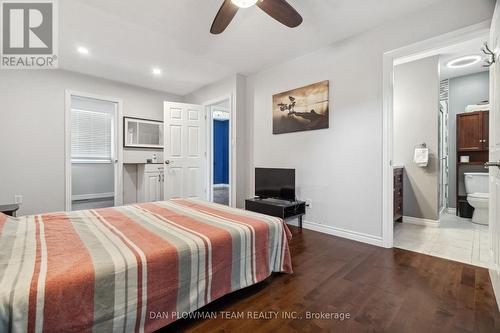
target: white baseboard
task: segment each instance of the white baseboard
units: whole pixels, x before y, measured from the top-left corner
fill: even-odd
[[[448,208],[447,211],[448,214],[452,214],[455,215],[456,213],[456,208]]]
[[[79,195],[72,195],[71,200],[73,201],[90,200],[103,199],[110,198],[114,198],[114,194],[113,192],[109,192],[109,193],[87,194]]]
[[[362,233],[344,229],[316,223],[307,221],[303,221],[303,228],[306,229],[323,233],[347,239],[381,247],[383,247],[382,237],[378,237]],[[298,221],[295,220],[291,221],[286,222],[291,225],[298,226]]]
[[[493,265],[489,270],[490,279],[491,281],[495,297],[497,301],[497,305],[500,311],[500,301],[499,303],[500,297],[500,271],[498,266],[497,265]],[[493,258],[493,254],[490,250],[491,254],[492,259]]]
[[[433,220],[420,218],[411,217],[407,216],[403,216],[403,223],[407,223],[411,224],[429,226],[436,227],[440,224],[439,223],[437,220]]]

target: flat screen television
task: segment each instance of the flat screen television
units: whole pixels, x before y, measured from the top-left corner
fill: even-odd
[[[260,198],[273,198],[294,201],[295,199],[295,169],[262,168],[255,168],[255,195]]]

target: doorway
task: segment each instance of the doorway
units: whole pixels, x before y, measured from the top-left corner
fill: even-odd
[[[443,72],[448,69],[443,66],[455,58],[472,54],[456,54],[467,42],[475,44],[471,52],[481,56],[481,45],[489,39],[489,24],[485,23],[460,30],[390,52],[384,54],[384,172],[383,241],[385,247],[401,247],[401,234],[394,236],[404,226],[413,231],[404,231],[406,237],[412,244],[405,249],[473,264],[488,267],[488,259],[484,260],[490,252],[489,235],[490,231],[487,227],[471,223],[473,219],[461,219],[456,216],[453,201],[456,193],[449,181],[456,176],[453,172],[457,164],[452,158],[460,158],[454,145],[456,116],[443,92],[449,82],[444,81],[451,77],[444,77]],[[427,183],[433,194],[423,196],[422,200],[412,207],[403,207],[403,223],[395,224],[393,218],[395,210],[394,179],[394,166],[402,163],[397,159],[396,150],[400,140],[395,131],[405,135],[409,133],[419,134],[414,125],[401,128],[397,125],[396,103],[398,98],[395,94],[397,75],[396,66],[421,62],[420,68],[432,65],[436,67],[430,72],[433,77],[431,92],[424,95],[426,99],[432,94],[435,101],[424,108],[418,108],[408,113],[410,117],[424,110],[431,110],[435,117],[429,114],[427,131],[431,128],[432,135],[423,140],[414,138],[411,147],[403,150],[410,156],[406,162],[409,168],[418,169],[421,174],[427,176],[432,173],[435,178]],[[404,185],[410,185],[402,191],[407,198],[421,194],[423,181],[416,181],[414,176],[406,173]],[[424,163],[416,163],[414,159],[416,150],[426,149],[429,157]],[[407,208],[413,208],[416,213],[427,210],[432,212],[432,217],[428,218],[421,216],[413,219]],[[424,73],[416,64],[410,79],[420,78]],[[479,96],[466,104],[482,104],[485,100]],[[479,161],[471,158],[470,168],[478,167],[483,168]],[[464,76],[474,74],[475,70],[467,72],[463,67],[461,73],[452,76]],[[451,251],[451,247],[462,248],[457,251]],[[412,93],[407,95],[413,97],[414,90],[406,90]],[[412,229],[419,229],[418,236]],[[429,87],[422,86],[422,92]],[[468,112],[463,106],[461,112]],[[459,183],[460,189],[463,190],[463,184]],[[488,95],[487,87],[484,94]]]
[[[66,91],[66,119],[65,123],[66,141],[66,211],[72,211],[117,206],[122,204],[122,192],[121,169],[122,163],[120,141],[121,100],[105,97],[85,93]]]
[[[213,175],[212,182],[212,195],[213,201],[220,204],[229,205],[229,162],[229,112],[212,107],[212,149],[213,153],[212,168]]]
[[[231,206],[232,202],[231,197],[231,190],[232,186],[231,179],[231,159],[232,155],[231,150],[231,130],[232,126],[231,119],[231,99],[228,97],[214,103],[206,106],[209,117],[210,151],[209,167],[210,179],[210,201],[220,204]]]

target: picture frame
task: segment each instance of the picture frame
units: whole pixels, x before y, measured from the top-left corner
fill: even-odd
[[[329,129],[329,109],[330,105],[329,90],[329,81],[326,80],[283,92],[273,95],[272,117],[273,123],[273,134],[280,134],[325,129]]]

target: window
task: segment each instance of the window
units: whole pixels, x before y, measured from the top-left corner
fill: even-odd
[[[95,107],[97,103],[93,102],[91,106],[88,100],[84,103],[76,101],[78,103],[73,103],[71,111],[71,158],[73,162],[110,162],[114,159],[113,140],[113,132],[114,110],[109,110],[109,107]]]

